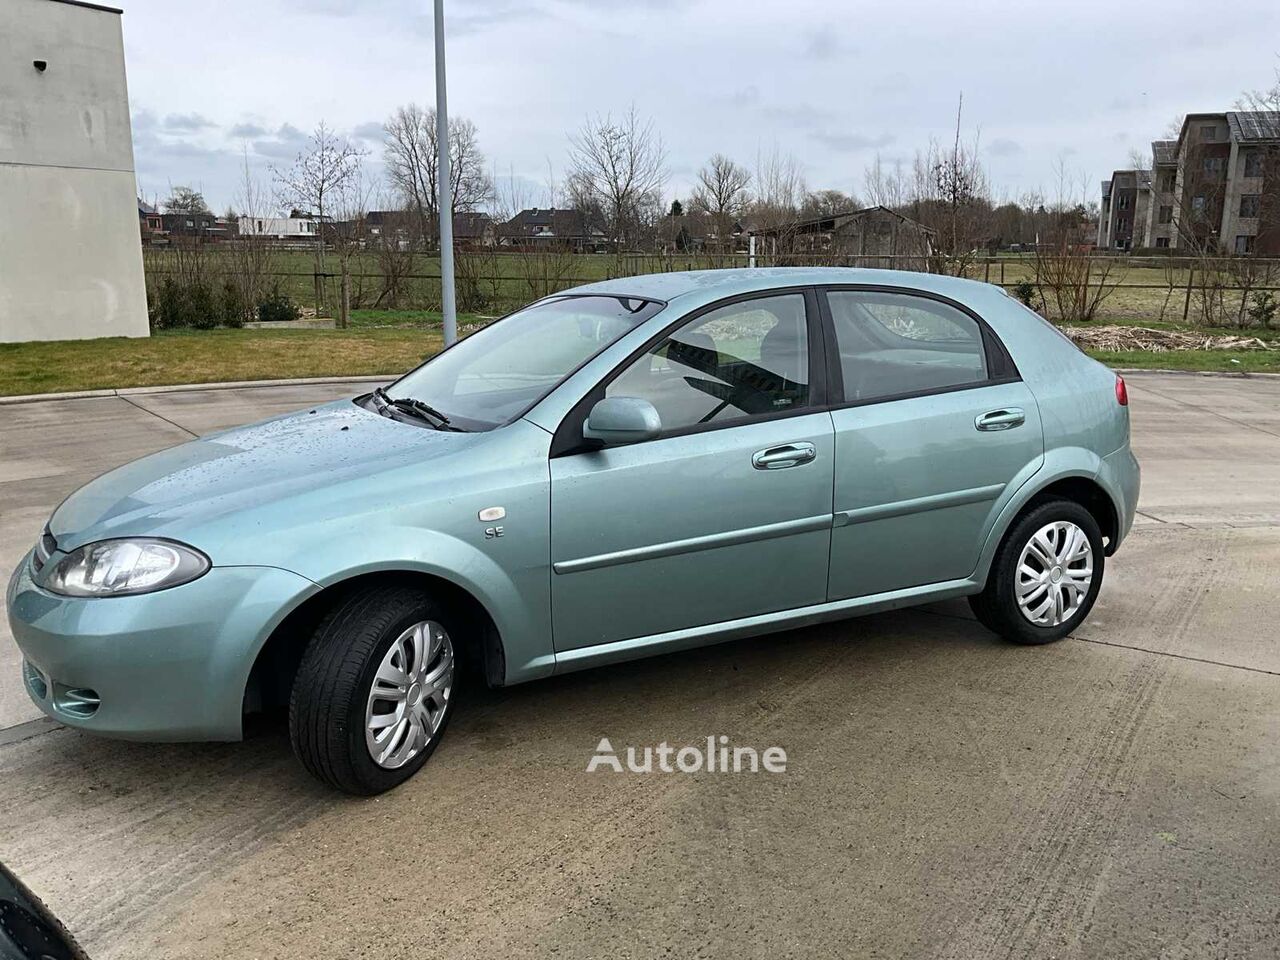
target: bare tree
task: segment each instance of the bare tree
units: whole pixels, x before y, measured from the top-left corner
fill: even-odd
[[[926,152],[917,154],[914,166],[914,196],[912,200],[916,218],[935,230],[935,240],[940,259],[936,266],[941,270],[963,276],[980,245],[990,237],[991,206],[989,178],[981,162],[977,134],[971,143],[961,142],[962,94],[957,112],[954,138],[950,148],[945,148],[932,140]]]
[[[272,213],[267,190],[254,175],[249,163],[247,146],[244,151],[241,180],[235,196],[235,203],[250,226],[249,230],[240,232],[233,242],[228,245],[229,281],[238,292],[240,306],[245,320],[253,320],[259,304],[276,290],[273,275],[276,264],[276,257],[271,240],[253,227],[255,221]]]
[[[1061,322],[1088,322],[1095,319],[1101,306],[1115,291],[1127,273],[1126,261],[1109,257],[1095,258],[1093,248],[1094,219],[1082,199],[1087,195],[1087,177],[1068,169],[1063,159],[1055,161],[1057,188],[1055,199],[1048,202],[1041,198],[1033,203],[1036,208],[1044,212],[1040,219],[1039,241],[1035,246],[1034,262],[1035,280],[1047,312]]]
[[[715,153],[697,173],[697,185],[694,190],[690,205],[693,211],[703,213],[710,218],[717,246],[723,249],[732,243],[732,232],[735,221],[742,216],[750,199],[749,188],[753,177],[749,171],[721,153]]]
[[[868,204],[883,206],[897,212],[905,203],[909,194],[909,179],[904,170],[901,160],[895,160],[891,167],[887,168],[878,152],[873,162],[864,172],[864,187]]]
[[[666,156],[662,140],[650,119],[641,118],[633,105],[617,122],[610,115],[589,117],[577,133],[570,136],[570,167],[567,189],[578,209],[589,210],[596,205],[602,211],[610,240],[622,246],[635,242],[646,228],[656,222],[661,212],[661,195],[666,176]]]
[[[293,166],[287,169],[272,168],[284,205],[295,206],[314,215],[319,222],[320,228],[316,230],[315,261],[317,277],[316,286],[316,308],[319,313],[324,305],[323,286],[319,274],[324,272],[324,224],[334,201],[359,178],[364,151],[330,130],[322,120],[313,131],[308,149],[298,155]]]
[[[755,231],[764,237],[766,249],[760,253],[786,257],[793,253],[796,227],[802,202],[807,192],[802,165],[793,155],[784,153],[775,144],[768,153],[758,152],[754,177],[755,191],[748,211]]]
[[[384,125],[385,134],[384,159],[388,179],[401,204],[416,220],[419,241],[430,243],[436,232],[439,193],[437,120],[434,108],[427,109],[412,103],[397,109]],[[452,215],[473,211],[490,202],[493,196],[493,181],[486,170],[475,123],[463,117],[451,117],[449,123],[450,174],[452,192]]]

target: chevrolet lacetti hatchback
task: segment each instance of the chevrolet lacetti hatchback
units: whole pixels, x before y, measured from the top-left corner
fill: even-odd
[[[383,390],[216,434],[137,460],[92,482],[63,502],[8,586],[8,611],[31,698],[52,718],[90,732],[139,739],[239,739],[246,713],[287,703],[292,745],[307,769],[342,790],[370,794],[396,786],[421,767],[445,733],[465,666],[494,686],[791,626],[965,595],[982,623],[1014,643],[1038,644],[1064,637],[1084,620],[1099,593],[1105,561],[1131,528],[1139,488],[1123,381],[995,286],[931,275],[840,269],[772,269],[678,273],[610,280],[544,298],[463,340]]]

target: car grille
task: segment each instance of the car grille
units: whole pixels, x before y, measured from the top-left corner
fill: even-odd
[[[51,554],[57,550],[57,543],[50,531],[46,527],[37,543],[32,563],[34,572],[39,572],[43,567]]]

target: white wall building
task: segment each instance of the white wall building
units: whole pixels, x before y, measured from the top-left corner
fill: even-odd
[[[0,342],[148,335],[148,327],[120,11],[74,0],[3,0],[0,4]]]
[[[311,218],[282,217],[258,217],[240,216],[238,230],[240,236],[260,236],[283,240],[304,238],[313,240],[317,231],[317,221]]]

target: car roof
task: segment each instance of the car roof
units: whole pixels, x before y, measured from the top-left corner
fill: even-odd
[[[779,287],[833,284],[870,284],[929,291],[962,299],[975,294],[979,290],[992,291],[991,285],[975,281],[922,272],[838,267],[771,267],[718,269],[660,273],[610,279],[577,287],[563,292],[573,294],[603,294],[651,299],[668,302],[695,294],[697,300],[708,301]]]

